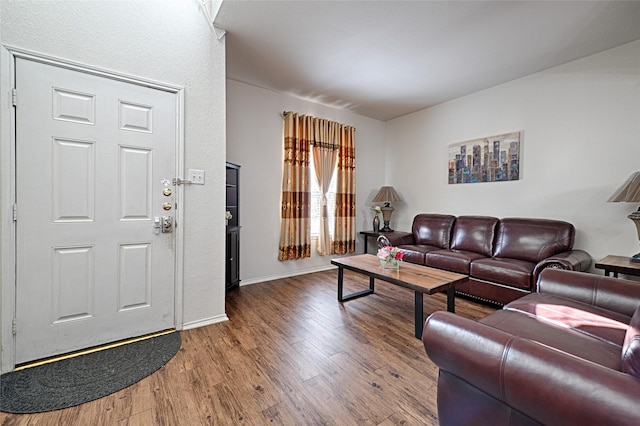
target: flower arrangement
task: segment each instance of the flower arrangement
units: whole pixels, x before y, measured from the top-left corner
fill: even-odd
[[[377,257],[383,267],[396,268],[398,267],[398,261],[402,261],[404,254],[401,250],[396,247],[390,246],[384,246],[377,251]]]
[[[230,211],[226,211],[225,214],[225,219],[227,220],[231,220],[233,217]]]
[[[382,213],[381,208],[380,206],[371,206],[370,209],[373,213],[375,217],[376,216]]]

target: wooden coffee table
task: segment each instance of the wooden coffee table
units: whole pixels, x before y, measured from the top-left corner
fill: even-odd
[[[469,276],[424,266],[408,263],[401,263],[400,269],[383,269],[375,255],[367,254],[354,256],[332,259],[331,264],[338,266],[338,301],[343,302],[374,293],[374,282],[376,278],[390,283],[414,290],[415,296],[415,306],[414,310],[415,320],[415,336],[421,339],[424,319],[423,312],[423,293],[428,295],[447,290],[447,310],[455,313],[455,285],[467,281]],[[363,274],[369,277],[369,288],[343,296],[343,285],[344,269]]]

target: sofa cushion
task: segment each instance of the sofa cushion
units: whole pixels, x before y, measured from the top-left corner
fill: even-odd
[[[437,250],[426,253],[425,260],[425,264],[428,266],[468,275],[470,272],[470,266],[471,262],[478,259],[485,258],[485,256],[481,254],[469,251],[453,250]]]
[[[639,306],[632,317],[626,333],[622,349],[622,366],[621,368],[623,372],[634,376],[640,378],[640,306]]]
[[[502,309],[522,313],[558,327],[567,328],[614,345],[621,348],[627,331],[630,318],[623,314],[565,297],[544,293],[533,293],[512,301]]]
[[[536,263],[555,254],[572,249],[574,241],[575,229],[572,224],[563,221],[542,219],[510,218],[504,218],[499,223],[493,257],[518,259]]]
[[[479,322],[520,337],[531,340],[603,366],[620,371],[621,367],[620,355],[620,347],[591,337],[573,330],[540,321],[533,317],[518,312],[506,310],[499,310],[478,321]]]
[[[494,240],[498,219],[494,217],[480,216],[460,216],[455,220],[451,245],[451,249],[478,253],[488,257],[492,256]]]
[[[470,268],[470,276],[474,278],[529,290],[531,288],[532,272],[534,268],[534,264],[526,261],[515,259],[482,258],[472,262]]]
[[[443,249],[449,249],[452,229],[456,218],[451,215],[429,214],[419,214],[414,217],[412,232],[416,245],[423,245],[432,246]]]

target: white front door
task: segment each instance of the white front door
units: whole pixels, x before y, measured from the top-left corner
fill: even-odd
[[[175,217],[175,188],[170,182],[176,175],[176,94],[135,84],[25,59],[17,58],[16,63],[16,203],[17,207],[16,236],[16,364],[175,327],[174,308],[175,263],[174,234],[156,227],[155,218]]]

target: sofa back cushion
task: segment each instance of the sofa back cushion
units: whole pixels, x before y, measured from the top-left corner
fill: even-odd
[[[412,229],[413,236],[416,244],[421,245],[428,245],[445,249],[449,249],[453,225],[456,219],[455,216],[450,215],[432,214],[419,214],[414,217]]]
[[[468,251],[481,254],[490,257],[492,256],[494,239],[498,222],[498,218],[483,216],[460,216],[455,220],[451,245],[451,249],[458,250]]]
[[[621,371],[631,375],[640,379],[640,306],[639,306],[632,317],[628,328],[626,334],[622,349]]]
[[[512,218],[504,218],[499,221],[494,252],[494,257],[518,259],[536,263],[555,254],[572,249],[575,235],[575,229],[573,225],[564,221],[544,219]]]

